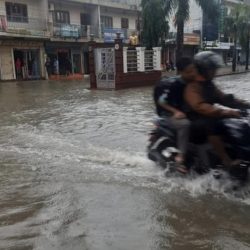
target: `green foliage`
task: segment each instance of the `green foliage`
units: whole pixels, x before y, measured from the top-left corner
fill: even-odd
[[[177,55],[176,53],[177,60],[182,56],[183,52],[183,48],[184,24],[189,20],[190,10],[190,4],[191,0],[165,0],[165,11],[167,16],[170,17],[174,16],[175,18],[175,24],[177,28]],[[208,17],[214,18],[219,16],[218,0],[196,0],[196,3],[201,7],[202,11],[206,13]]]
[[[165,0],[165,11],[169,17],[170,16],[174,15],[175,17],[175,24],[177,25],[178,22],[184,22],[188,21],[190,12],[190,0]],[[202,11],[206,12],[207,14],[213,18],[219,15],[219,10],[217,0],[196,0],[196,3],[201,7]]]
[[[142,34],[143,42],[146,46],[150,48],[158,46],[166,39],[169,29],[169,27],[165,11],[165,0],[142,0],[141,4],[142,8],[142,12],[143,30]]]
[[[229,16],[228,15],[225,19],[225,32],[224,36],[233,40],[237,39],[237,43],[238,41],[244,50],[245,49],[247,42],[249,34],[250,26],[250,6],[248,5],[242,4],[238,4],[232,11]]]

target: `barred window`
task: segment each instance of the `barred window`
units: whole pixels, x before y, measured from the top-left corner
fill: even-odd
[[[6,9],[7,19],[9,22],[20,22],[27,23],[28,21],[28,16],[27,5],[23,4],[7,2],[5,4]]]

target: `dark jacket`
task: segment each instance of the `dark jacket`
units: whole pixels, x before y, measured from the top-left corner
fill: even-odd
[[[154,90],[154,100],[156,107],[156,111],[159,116],[170,116],[173,114],[162,108],[159,103],[160,99],[164,99],[164,102],[169,105],[181,111],[184,111],[184,99],[183,94],[184,96],[184,90],[186,86],[186,84],[181,77],[173,77],[169,78],[162,78],[161,80],[156,86]]]
[[[198,81],[188,84],[185,90],[184,97],[189,109],[189,116],[194,117],[199,117],[219,118],[223,118],[223,109],[219,107],[214,106],[214,104],[220,104],[227,107],[234,108],[249,108],[249,103],[236,99],[233,95],[224,93],[218,88],[217,88],[213,82],[207,82],[203,81]]]

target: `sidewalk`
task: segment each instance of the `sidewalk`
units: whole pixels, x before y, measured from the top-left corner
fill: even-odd
[[[217,75],[218,76],[224,76],[228,75],[241,74],[250,72],[250,70],[245,70],[245,65],[237,65],[236,70],[236,72],[232,72],[232,66],[230,65],[231,66],[227,66],[220,69]]]
[[[224,67],[220,69],[219,70],[217,76],[217,77],[229,75],[240,74],[246,73],[250,72],[250,70],[246,71],[245,69],[245,65],[237,65],[236,72],[232,72],[232,67],[233,66],[229,65]],[[174,76],[176,75],[176,71],[166,72],[167,71],[162,71],[162,76],[170,76],[168,77]]]

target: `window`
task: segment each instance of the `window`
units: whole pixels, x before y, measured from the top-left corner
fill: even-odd
[[[81,25],[91,25],[91,18],[90,14],[82,13],[80,17],[81,17]]]
[[[54,11],[54,22],[58,24],[70,24],[70,21],[69,12],[65,11]]]
[[[23,4],[14,3],[6,2],[5,7],[6,5],[6,9],[7,19],[9,22],[20,22],[27,23],[28,21],[28,16],[27,5]]]
[[[101,16],[101,24],[102,24],[104,28],[113,28],[113,18],[108,16]]]
[[[126,18],[121,18],[121,28],[124,29],[128,29],[129,27],[129,20]]]

